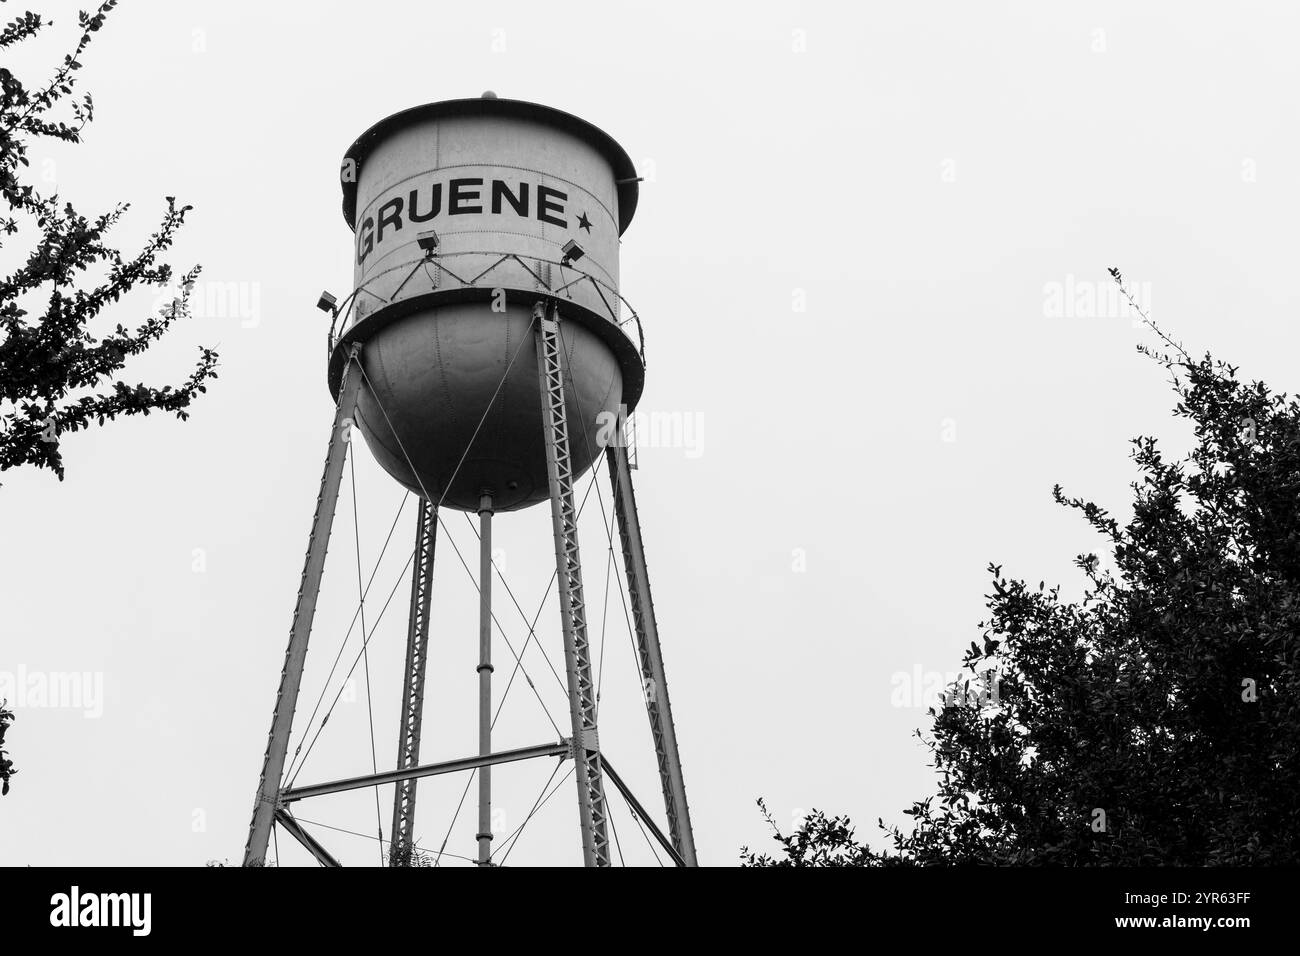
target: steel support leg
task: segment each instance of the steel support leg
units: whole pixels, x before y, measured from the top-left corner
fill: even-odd
[[[592,677],[573,488],[573,477],[561,361],[558,306],[552,305],[549,315],[544,304],[539,302],[534,311],[538,321],[537,354],[564,645],[584,864],[588,866],[610,866],[607,818],[596,719],[595,689]]]
[[[648,714],[659,770],[669,828],[674,847],[688,866],[697,866],[693,835],[657,629],[629,464],[628,451],[622,439],[625,430],[621,412],[616,441],[607,447],[607,458],[626,572]]]
[[[360,360],[360,345],[354,345],[343,374],[328,451],[282,673],[244,856],[244,865],[264,863],[273,823],[298,694],[343,470],[357,396],[362,376],[355,366]]]
[[[415,550],[404,677],[397,768],[405,771],[419,765],[419,760],[428,640],[428,626],[437,524],[437,506],[421,496],[417,518]],[[389,865],[396,866],[409,864],[412,851],[417,782],[414,777],[398,782],[395,791]]]
[[[480,502],[480,564],[479,583],[480,605],[480,660],[477,670],[479,681],[479,754],[485,756],[491,754],[491,680],[493,669],[491,662],[492,521],[492,496],[484,492]],[[478,844],[478,866],[490,866],[492,833],[491,826],[491,766],[485,765],[478,770],[479,793]]]

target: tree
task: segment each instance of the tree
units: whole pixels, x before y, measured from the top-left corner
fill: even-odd
[[[13,763],[8,757],[4,747],[5,736],[14,719],[14,713],[7,708],[7,701],[0,700],[0,796],[7,795],[10,789],[10,779],[17,772],[13,767]]]
[[[53,193],[45,196],[19,178],[30,164],[27,154],[29,141],[47,138],[76,144],[93,115],[92,97],[70,101],[83,54],[117,1],[105,0],[93,14],[79,12],[80,39],[45,86],[32,92],[7,69],[0,67],[0,193],[9,210],[0,214],[0,237],[28,234],[33,246],[17,270],[0,278],[0,471],[23,465],[49,468],[64,478],[59,436],[128,415],[170,412],[185,420],[191,403],[216,374],[217,353],[203,347],[196,366],[183,385],[158,388],[114,379],[129,357],[143,353],[178,321],[189,317],[189,295],[200,270],[196,266],[180,277],[180,293],[157,314],[145,318],[133,331],[120,324],[102,338],[90,332],[91,323],[134,287],[167,287],[174,277],[170,265],[160,261],[190,209],[169,197],[159,226],[140,250],[130,257],[106,243],[106,236],[130,208],[124,203],[89,219]],[[7,50],[53,24],[29,11],[0,28],[0,50]],[[70,116],[62,120],[52,115],[66,100]],[[30,319],[27,306],[39,301],[39,315]],[[90,395],[110,381],[112,388]]]
[[[1138,347],[1171,373],[1176,415],[1194,425],[1194,448],[1170,461],[1152,436],[1133,439],[1132,457],[1141,476],[1133,485],[1133,516],[1124,525],[1096,505],[1053,488],[1055,502],[1079,512],[1104,541],[1108,567],[1093,553],[1075,559],[1087,583],[1080,601],[1063,601],[1059,589],[1009,578],[994,564],[982,643],[973,642],[963,658],[965,680],[996,687],[992,703],[962,692],[931,712],[932,730],[926,742],[939,775],[937,793],[911,806],[912,829],[885,828],[890,848],[877,854],[856,840],[849,819],[815,814],[788,836],[772,825],[782,849],[777,857],[741,850],[744,863],[762,866],[937,864],[1168,865],[1267,865],[1300,863],[1300,572],[1300,403],[1257,382],[1239,382],[1236,369],[1207,355],[1195,361],[1143,315],[1169,351]]]

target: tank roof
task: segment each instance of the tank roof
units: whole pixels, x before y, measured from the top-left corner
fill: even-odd
[[[532,119],[572,133],[598,150],[611,165],[616,180],[626,180],[617,184],[620,235],[625,231],[635,212],[639,191],[634,164],[624,149],[607,133],[585,120],[558,109],[525,101],[485,96],[481,97],[447,100],[419,105],[393,114],[377,122],[359,136],[347,150],[344,158],[353,160],[358,168],[375,144],[396,129],[415,121],[452,116],[508,116]],[[355,230],[356,182],[344,181],[342,210],[348,225]]]

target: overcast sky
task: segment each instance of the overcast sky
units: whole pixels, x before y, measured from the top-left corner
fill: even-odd
[[[1295,390],[1297,262],[1299,13],[1285,4],[609,4],[277,3],[126,0],[91,46],[79,78],[97,104],[84,146],[32,148],[32,177],[91,214],[128,198],[135,204],[117,239],[129,249],[152,229],[167,194],[195,207],[171,261],[238,290],[128,368],[129,381],[180,382],[202,343],[220,348],[220,378],[186,423],[153,415],[65,439],[66,482],[32,469],[4,473],[0,490],[0,673],[90,676],[87,697],[64,706],[21,705],[7,743],[20,772],[0,806],[0,863],[197,865],[242,854],[330,427],[320,289],[349,293],[352,238],[340,212],[338,163],[353,138],[378,119],[413,104],[494,92],[575,112],[614,135],[648,179],[622,246],[622,290],[645,322],[648,363],[643,409],[685,427],[640,450],[637,492],[700,861],[729,866],[743,844],[767,848],[758,796],[784,827],[813,806],[851,815],[867,836],[934,786],[915,728],[926,725],[922,694],[959,665],[962,648],[978,636],[990,560],[1010,574],[1081,590],[1073,556],[1101,546],[1079,517],[1051,503],[1054,482],[1127,516],[1130,437],[1152,433],[1184,446],[1162,370],[1133,351],[1148,335],[1107,296],[1107,266],[1120,266],[1155,316],[1196,352],[1207,348],[1281,390]],[[471,580],[444,536],[438,543],[423,759],[434,762],[476,752],[476,604]],[[618,591],[610,591],[601,714],[601,745],[649,808],[663,807]],[[366,607],[371,624],[392,588],[398,591],[369,645],[378,767],[394,763],[413,508],[408,501]],[[301,731],[352,616],[357,578],[351,484],[345,479],[296,727]],[[531,619],[554,565],[546,507],[495,522],[507,580]],[[520,679],[507,696],[495,740],[500,748],[551,741],[568,719],[560,686],[534,648],[523,659],[547,711]],[[371,770],[365,678],[341,701],[298,780],[304,783]],[[347,864],[378,864],[374,796],[367,791],[299,806],[312,831]],[[572,779],[527,824],[509,863],[580,862]],[[362,566],[369,575],[404,494],[358,443],[355,458]],[[546,759],[495,771],[499,840],[521,825],[555,765]],[[423,848],[441,846],[466,780],[464,775],[420,783],[416,833]],[[598,511],[584,513],[584,559],[594,643],[600,648],[608,551]],[[625,806],[610,793],[620,846],[627,863],[655,863]],[[445,844],[449,854],[474,855],[474,792]],[[64,50],[34,43],[15,64],[33,84]],[[538,623],[542,642],[560,669],[559,618],[552,598]],[[516,651],[527,627],[498,588],[497,616]],[[145,290],[109,316],[130,325],[151,310],[156,294]],[[465,517],[448,511],[450,533],[472,567],[474,536]],[[285,865],[309,861],[286,836],[278,841]],[[393,792],[381,789],[380,816],[387,835]],[[511,655],[498,637],[498,692]]]

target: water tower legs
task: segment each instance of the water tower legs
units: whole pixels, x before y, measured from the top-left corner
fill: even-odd
[[[569,756],[574,759],[584,863],[589,866],[611,865],[604,783],[605,773],[678,864],[696,865],[696,854],[657,633],[626,447],[620,443],[606,449],[650,720],[671,836],[666,838],[601,755],[579,546],[558,305],[536,304],[538,372],[572,735],[568,740],[493,754],[491,748],[491,605],[493,497],[485,491],[480,501],[480,635],[479,690],[480,743],[479,756],[421,766],[419,752],[437,507],[421,495],[420,501],[397,770],[281,790],[293,720],[359,391],[364,377],[358,344],[351,344],[341,378],[332,431],[244,857],[244,865],[264,864],[273,826],[277,822],[325,866],[339,863],[289,815],[289,804],[310,797],[396,783],[390,862],[404,860],[412,845],[417,778],[476,769],[480,772],[478,849],[480,865],[491,865],[491,765],[544,756]]]
[[[485,492],[481,497],[479,510],[480,522],[480,560],[479,583],[480,609],[480,660],[477,670],[479,678],[479,754],[485,757],[491,755],[491,677],[493,670],[491,659],[492,515],[492,496]],[[478,770],[479,778],[478,866],[490,866],[492,833],[491,826],[491,766],[486,764]]]
[[[573,478],[561,358],[558,305],[538,303],[534,310],[538,325],[537,354],[545,441],[572,732],[572,753],[574,758],[584,862],[585,866],[609,866],[611,862],[596,717],[595,687],[592,678],[573,487]]]
[[[280,786],[307,649],[352,426],[352,420],[362,376],[359,367],[360,345],[353,345],[342,379],[327,455],[287,649],[243,861],[245,866],[264,863],[280,796]]]
[[[607,458],[616,516],[619,527],[624,563],[629,583],[629,594],[644,685],[647,710],[657,759],[672,843],[688,867],[698,865],[671,710],[632,482],[628,450],[622,436],[626,435],[624,415],[621,411],[616,434],[620,438],[607,447]]]
[[[437,525],[437,506],[420,495],[416,527],[415,560],[412,572],[412,585],[397,762],[398,770],[408,770],[417,766],[419,761],[428,639],[428,629],[433,565]],[[412,852],[417,778],[407,778],[396,783],[390,850],[390,865],[409,864]]]

